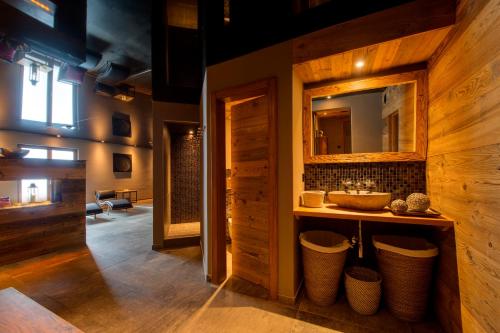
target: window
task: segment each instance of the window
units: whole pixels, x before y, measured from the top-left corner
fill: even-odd
[[[48,72],[40,71],[39,76],[39,80],[34,86],[29,79],[30,67],[24,65],[23,72],[23,85],[22,102],[21,119],[28,120],[47,123],[49,125],[66,125],[73,126],[75,122],[76,107],[75,105],[76,87],[67,83],[59,82],[57,79],[59,75],[60,66],[54,65],[52,71]]]
[[[52,159],[61,160],[74,160],[75,158],[75,151],[73,150],[57,150],[53,149],[52,152]]]
[[[29,203],[31,200],[29,190],[29,188],[33,183],[36,187],[36,197],[35,201],[39,202],[48,201],[48,179],[22,179],[21,182],[21,203]]]
[[[24,150],[28,150],[30,152],[24,157],[27,158],[51,159],[58,160],[77,160],[77,150],[70,148],[60,148],[40,146],[26,145],[20,145],[18,146]]]
[[[18,146],[24,150],[28,150],[30,152],[24,157],[27,158],[50,159],[59,160],[75,160],[77,156],[77,150],[68,148],[57,148],[41,146],[20,145]],[[29,203],[31,199],[30,196],[29,188],[33,183],[36,187],[36,201],[38,202],[47,201],[49,197],[48,190],[49,183],[47,179],[24,179],[19,183],[21,183],[19,191],[22,203]]]

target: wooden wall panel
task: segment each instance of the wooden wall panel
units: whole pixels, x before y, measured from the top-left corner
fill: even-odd
[[[498,219],[500,172],[500,55],[500,0],[463,0],[459,2],[457,25],[449,38],[432,59],[429,70],[429,103],[428,189],[434,207],[456,221],[455,232],[463,332],[500,332],[498,310],[500,306],[500,226]],[[438,288],[437,308],[442,309],[438,315],[446,331],[459,331],[458,304],[458,294],[453,283],[441,283]],[[442,269],[439,279],[443,281],[453,280],[453,269]],[[452,266],[453,256],[449,255],[447,265]]]
[[[0,209],[0,265],[14,262],[30,258],[68,247],[83,246],[86,242],[85,209],[86,184],[85,177],[85,161],[24,160],[0,160],[0,179],[15,180],[36,176],[61,180],[62,202],[45,203],[38,206]]]

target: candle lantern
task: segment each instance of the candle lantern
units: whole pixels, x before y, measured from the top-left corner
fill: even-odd
[[[30,66],[29,79],[33,86],[36,86],[40,79],[40,69],[38,64],[34,63],[33,62]]]
[[[36,202],[37,201],[38,193],[38,188],[35,183],[31,183],[28,188],[28,194],[29,202],[32,203]]]

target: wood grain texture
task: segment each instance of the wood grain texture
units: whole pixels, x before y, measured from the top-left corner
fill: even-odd
[[[57,179],[85,179],[86,173],[85,161],[73,161],[53,160],[31,159],[0,159],[0,181],[7,181],[11,180],[41,178],[39,177]]]
[[[233,274],[269,289],[269,255],[268,214],[269,209],[268,200],[269,188],[267,163],[269,159],[268,142],[269,130],[268,107],[269,101],[265,95],[254,100],[233,106],[231,110],[232,168],[231,176],[232,192],[232,232]],[[262,167],[250,169],[252,172],[243,173],[236,168],[238,163],[247,163],[252,162]],[[265,140],[257,140],[262,137]]]
[[[426,159],[427,145],[427,115],[428,99],[427,70],[419,70],[417,71],[396,73],[382,76],[376,76],[359,79],[353,79],[341,81],[325,85],[304,89],[303,106],[303,128],[304,150],[304,163],[310,164],[327,163],[380,162],[409,161],[422,161]],[[312,129],[312,98],[327,96],[333,96],[350,92],[355,92],[412,82],[416,83],[415,130],[415,147],[414,152],[393,152],[371,153],[338,154],[334,155],[313,155]]]
[[[369,46],[432,30],[448,27],[455,22],[455,0],[417,0],[409,3],[329,27],[294,39],[293,44],[293,63],[299,63]],[[405,51],[411,53],[410,48]]]
[[[347,79],[358,76],[362,76],[379,73],[393,68],[425,62],[429,59],[446,37],[452,27],[446,27],[396,39],[385,42],[330,55],[300,63],[294,64],[294,69],[305,84],[309,83],[328,80],[334,81]],[[364,68],[358,68],[354,65],[361,60],[365,63]]]
[[[0,171],[4,179],[11,180],[19,180],[25,178],[39,177],[61,180],[61,189],[62,201],[58,202],[12,209],[0,209],[0,264],[6,264],[34,257],[64,248],[85,245],[86,239],[85,216],[85,200],[86,194],[85,161],[24,160],[0,160]]]
[[[459,2],[457,25],[446,42],[432,58],[429,70],[429,130],[428,189],[434,207],[454,219],[459,283],[459,292],[453,288],[440,293],[449,295],[436,300],[440,306],[450,310],[437,315],[445,322],[452,318],[453,325],[442,326],[448,331],[459,331],[453,327],[462,328],[464,332],[500,332],[498,310],[500,306],[500,226],[498,222],[498,208],[500,204],[499,184],[500,146],[500,44],[497,39],[500,34],[500,0],[464,0]],[[461,310],[462,320],[455,315]],[[445,271],[443,279],[448,278]]]
[[[58,316],[13,288],[0,290],[0,331],[3,332],[29,333],[34,332],[45,333],[74,332],[83,332]]]
[[[409,216],[403,216],[395,215],[388,209],[380,211],[360,211],[340,208],[335,205],[327,205],[322,208],[316,208],[298,207],[294,209],[294,216],[299,217],[312,217],[333,219],[340,220],[360,220],[370,222],[380,222],[405,224],[422,225],[439,227],[444,228],[448,228],[453,227],[453,221],[443,216],[430,218],[426,218]]]
[[[278,299],[278,268],[277,171],[277,79],[270,78],[216,92],[211,95],[211,106],[209,122],[213,124],[210,143],[215,157],[212,161],[213,174],[208,176],[215,180],[211,190],[212,197],[211,236],[212,252],[211,256],[212,282],[221,283],[226,275],[225,223],[226,213],[225,128],[225,120],[231,107],[231,132],[232,171],[231,182],[234,200],[232,209],[233,233],[236,245],[233,249],[233,257],[240,258],[240,263],[233,264],[233,273],[265,287],[269,290],[270,299]],[[255,105],[261,105],[254,110]],[[233,111],[243,109],[238,112]]]

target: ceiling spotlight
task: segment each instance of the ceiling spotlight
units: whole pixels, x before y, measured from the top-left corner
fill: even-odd
[[[57,138],[61,138],[61,135],[59,134],[56,135]]]
[[[355,63],[355,67],[358,68],[363,68],[365,66],[365,62],[363,60],[359,60]]]
[[[105,143],[105,141],[103,140],[99,141],[102,143]]]
[[[193,135],[194,133],[194,129],[193,131],[192,129],[188,131],[189,136],[190,135]]]
[[[327,96],[326,99],[331,99],[333,97],[331,96]]]

